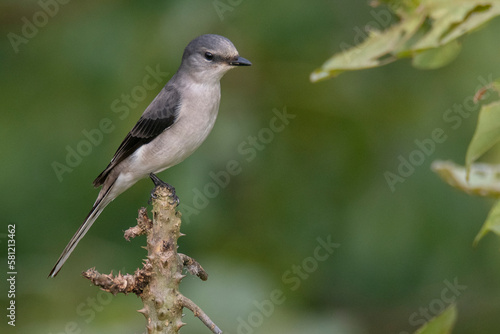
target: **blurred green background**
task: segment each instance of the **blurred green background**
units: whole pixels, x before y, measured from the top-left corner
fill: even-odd
[[[460,193],[440,181],[428,168],[434,159],[451,159],[461,164],[476,122],[475,112],[456,129],[442,119],[447,110],[473,96],[483,77],[491,80],[500,76],[498,65],[500,23],[498,19],[463,40],[463,51],[451,65],[435,71],[416,71],[407,59],[378,69],[350,73],[312,85],[307,76],[345,43],[353,45],[358,38],[355,29],[375,19],[366,1],[226,1],[94,1],[61,3],[53,17],[37,17],[41,27],[14,50],[7,34],[22,35],[23,26],[42,10],[39,2],[3,0],[0,6],[0,43],[1,175],[2,230],[0,234],[2,263],[2,333],[142,333],[145,323],[139,298],[129,295],[108,296],[79,276],[82,271],[94,266],[101,272],[136,270],[145,254],[143,237],[127,244],[121,232],[134,224],[138,208],[146,205],[152,184],[148,179],[140,182],[108,206],[56,279],[45,279],[57,257],[85,217],[98,193],[90,184],[108,162],[124,137],[162,86],[177,69],[184,48],[191,39],[206,32],[226,35],[254,66],[230,71],[222,81],[222,99],[217,124],[202,148],[181,164],[159,175],[175,187],[183,205],[201,209],[185,216],[179,250],[197,259],[210,274],[208,282],[186,276],[180,290],[199,305],[227,333],[339,333],[344,334],[413,333],[425,319],[436,314],[453,299],[458,302],[459,316],[454,334],[500,332],[499,238],[489,235],[474,249],[471,244],[492,203]],[[397,173],[400,155],[407,158],[417,147],[414,141],[428,139],[435,128],[442,128],[448,138],[392,192],[384,177],[385,172]],[[7,224],[16,224],[17,279],[16,284],[17,327],[7,326],[6,242]],[[73,167],[58,178],[53,167],[54,162],[65,164],[68,147],[75,150],[86,138],[83,132],[96,129],[103,118],[111,119],[114,128]],[[128,116],[121,119],[110,105],[124,94],[138,93],[149,68],[169,73],[158,86],[137,99]],[[237,149],[268,127],[276,109],[296,116],[259,149],[252,160]],[[242,170],[201,207],[195,194],[213,181],[210,175],[224,170],[231,159],[239,162]],[[340,244],[329,257],[321,261],[314,258],[319,238]],[[184,333],[210,333],[186,310]],[[447,286],[456,282],[462,287],[453,294]],[[279,302],[268,301],[279,293]]]

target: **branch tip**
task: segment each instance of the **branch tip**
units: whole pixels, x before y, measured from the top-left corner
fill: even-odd
[[[200,319],[201,322],[215,334],[222,334],[222,332],[209,317],[205,314],[203,310],[192,301],[188,298],[182,295],[181,297],[182,305],[182,306],[187,308],[192,311],[194,315]]]
[[[92,268],[82,273],[82,276],[91,281],[94,285],[99,287],[104,291],[109,292],[115,295],[119,293],[125,293],[123,294],[133,293],[139,296],[147,285],[151,274],[150,267],[145,265],[143,269],[139,269],[132,275],[128,274],[122,275],[120,271],[118,275],[114,276],[111,270],[111,274],[102,274]]]

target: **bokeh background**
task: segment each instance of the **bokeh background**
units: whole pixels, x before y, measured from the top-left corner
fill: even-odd
[[[445,68],[432,71],[415,70],[406,59],[381,68],[343,74],[334,79],[312,85],[307,76],[345,43],[353,46],[359,38],[355,29],[375,20],[367,1],[198,1],[95,1],[59,3],[58,11],[15,51],[8,37],[9,32],[22,36],[25,16],[30,23],[42,7],[37,1],[3,0],[0,6],[0,48],[1,208],[2,333],[142,333],[145,324],[139,299],[131,295],[107,296],[80,276],[81,272],[95,265],[100,272],[136,270],[145,254],[142,237],[127,244],[121,232],[134,224],[138,208],[146,205],[152,185],[148,179],[140,182],[108,206],[56,279],[45,279],[54,262],[87,213],[97,194],[90,183],[108,163],[118,145],[162,86],[177,69],[185,44],[200,34],[215,33],[227,36],[254,66],[232,70],[222,81],[222,100],[217,125],[201,148],[183,163],[159,175],[175,187],[184,207],[194,208],[183,223],[179,250],[197,259],[211,275],[206,283],[189,276],[182,281],[181,291],[201,306],[226,333],[335,333],[344,334],[413,333],[424,320],[436,314],[453,299],[458,303],[459,317],[454,333],[498,333],[500,328],[499,239],[490,234],[475,248],[471,245],[492,203],[457,192],[439,180],[429,167],[434,159],[450,159],[461,164],[477,120],[474,112],[455,130],[442,118],[446,111],[473,96],[482,78],[493,79],[500,76],[498,65],[500,21],[496,19],[483,29],[463,39],[463,50],[457,59]],[[407,158],[417,147],[414,141],[428,139],[435,128],[442,128],[447,136],[414,172],[391,191],[383,173],[397,173],[400,155]],[[6,242],[7,224],[16,224],[17,279],[16,284],[17,327],[7,326]],[[66,153],[86,140],[84,132],[93,130],[107,117],[114,127],[70,170],[57,177],[53,163],[66,164]],[[144,77],[157,66],[164,73],[161,85],[135,100],[126,118],[113,111],[112,104],[124,94],[139,93]],[[276,111],[285,110],[296,117],[263,144],[252,159],[238,151],[238,147],[250,147],[249,137],[265,133]],[[212,182],[211,173],[223,171],[230,160],[238,160],[242,171],[203,204],[195,195]],[[340,245],[322,261],[313,258],[320,238]],[[206,333],[210,332],[186,310],[184,333]],[[454,292],[445,288],[456,281],[461,287]],[[279,293],[279,302],[267,302]]]

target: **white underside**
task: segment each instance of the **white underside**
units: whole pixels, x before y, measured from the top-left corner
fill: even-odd
[[[157,173],[180,163],[194,152],[203,142],[213,128],[218,112],[220,97],[220,86],[218,82],[210,85],[192,84],[184,90],[181,106],[178,117],[173,125],[149,143],[140,147],[139,149],[117,166],[113,172],[118,176],[108,197],[113,199],[126,190],[139,180],[146,177],[151,173]]]

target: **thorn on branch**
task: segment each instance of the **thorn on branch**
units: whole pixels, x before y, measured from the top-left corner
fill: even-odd
[[[103,290],[113,294],[122,293],[127,294],[132,292],[141,297],[144,307],[138,311],[146,317],[146,332],[153,334],[177,334],[180,328],[185,325],[182,321],[182,311],[184,307],[189,309],[215,334],[223,333],[204,312],[195,304],[179,292],[179,284],[184,276],[182,273],[183,269],[205,281],[209,276],[197,261],[186,255],[177,253],[177,237],[184,235],[180,233],[181,213],[176,210],[177,203],[171,199],[175,194],[171,186],[160,185],[154,189],[153,201],[153,221],[149,219],[145,208],[140,208],[137,220],[137,225],[128,229],[124,234],[126,240],[145,234],[147,245],[146,249],[148,253],[144,262],[142,269],[137,269],[133,275],[127,274],[101,274],[93,268],[81,274]]]
[[[124,237],[128,242],[131,239],[141,235],[147,234],[147,231],[151,229],[152,227],[152,222],[150,218],[148,217],[146,208],[142,207],[139,211],[137,221],[137,225],[133,227],[131,227],[124,232]]]
[[[115,295],[119,293],[125,293],[123,294],[133,293],[139,296],[147,285],[150,279],[152,266],[148,263],[144,263],[143,269],[137,269],[134,275],[127,274],[123,276],[120,272],[118,275],[108,274],[102,274],[92,268],[82,273],[83,277],[87,278],[95,285],[99,287],[104,291],[109,292]]]

